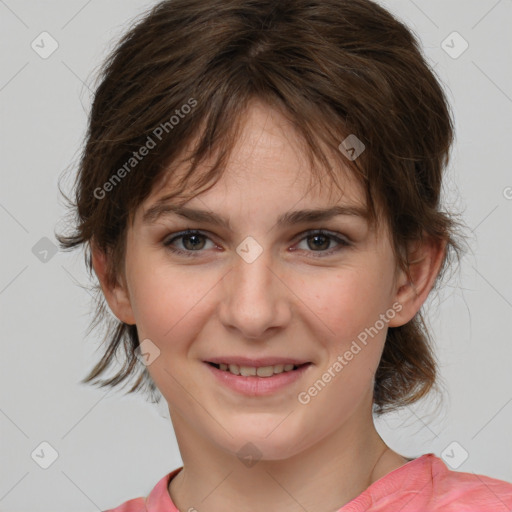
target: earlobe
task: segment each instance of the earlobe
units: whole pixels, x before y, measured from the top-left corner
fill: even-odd
[[[91,243],[91,249],[92,265],[97,276],[105,299],[114,315],[122,322],[131,325],[135,325],[135,321],[126,284],[120,284],[117,279],[116,283],[112,283],[108,275],[108,255],[93,243]]]
[[[401,304],[402,308],[396,315],[393,320],[389,322],[389,327],[397,327],[403,325],[411,320],[420,309],[427,298],[434,285],[443,261],[446,249],[446,243],[443,241],[435,241],[429,237],[420,243],[416,243],[415,247],[410,250],[409,255],[409,273],[401,270],[397,279],[396,301]]]

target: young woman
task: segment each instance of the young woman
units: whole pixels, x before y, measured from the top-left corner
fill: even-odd
[[[159,389],[166,399],[184,465],[165,474],[146,498],[133,498],[113,510],[117,512],[254,511],[503,511],[512,509],[512,484],[484,476],[452,471],[432,452],[410,460],[389,448],[375,430],[373,416],[417,401],[435,387],[436,367],[420,312],[423,302],[459,250],[456,224],[440,203],[440,189],[452,142],[453,126],[445,95],[410,31],[383,8],[368,0],[174,0],[161,2],[129,30],[106,63],[95,96],[75,191],[76,229],[70,236],[59,236],[64,249],[84,244],[90,271],[94,270],[115,322],[110,321],[105,355],[86,379],[111,387],[135,376],[131,391]],[[127,362],[113,378],[99,381],[120,351]],[[105,308],[99,307],[97,320],[109,319]]]

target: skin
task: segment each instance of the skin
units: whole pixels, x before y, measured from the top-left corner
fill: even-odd
[[[289,210],[324,207],[337,204],[364,205],[364,194],[347,171],[340,167],[341,190],[334,194],[332,186],[307,188],[308,169],[296,135],[286,119],[263,104],[254,101],[246,116],[244,128],[223,177],[213,188],[191,199],[186,206],[213,211],[230,219],[230,229],[187,221],[173,215],[144,226],[142,213],[173,188],[170,180],[164,187],[157,187],[135,213],[134,224],[128,229],[125,265],[117,286],[108,287],[105,280],[106,256],[93,247],[93,264],[112,312],[125,323],[136,324],[140,340],[149,338],[161,352],[147,368],[167,402],[185,468],[169,484],[169,493],[179,510],[219,512],[227,509],[242,511],[268,510],[325,512],[337,510],[383,476],[408,461],[389,448],[377,433],[371,412],[374,378],[389,327],[405,324],[416,314],[430,292],[442,261],[443,248],[430,242],[415,246],[409,280],[405,273],[397,270],[389,236],[384,225],[377,234],[362,217],[342,216],[325,221],[277,228],[276,218]],[[313,363],[302,378],[271,396],[243,396],[219,384],[203,361],[219,355],[294,356]],[[306,406],[297,400],[298,393],[308,389],[345,352],[364,329],[371,326],[398,302],[402,308]],[[163,244],[184,229],[201,229],[207,237],[176,240],[172,246],[195,253],[197,257],[178,256]],[[235,250],[247,236],[252,236],[264,250],[256,260],[248,264]],[[329,238],[315,243],[314,236],[302,235],[308,229],[326,229],[350,240],[348,248]],[[242,463],[236,454],[248,441],[257,447],[261,458],[251,468]]]

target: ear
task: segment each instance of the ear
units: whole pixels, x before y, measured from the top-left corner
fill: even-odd
[[[416,242],[409,245],[409,264],[408,273],[400,269],[396,281],[396,292],[395,301],[399,303],[402,307],[395,316],[389,323],[389,327],[397,327],[403,325],[411,320],[420,309],[427,298],[434,285],[442,264],[446,249],[446,241],[437,241],[429,237],[425,237],[421,242]]]
[[[93,243],[91,243],[91,248],[92,264],[99,281],[106,300],[111,310],[119,320],[127,324],[133,325],[136,323],[134,317],[127,287],[123,279],[118,279],[116,283],[112,284],[108,278],[108,255]],[[118,283],[122,280],[122,284]]]

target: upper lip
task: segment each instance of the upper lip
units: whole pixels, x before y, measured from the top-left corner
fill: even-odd
[[[255,367],[260,367],[292,364],[297,366],[311,362],[309,361],[287,357],[273,357],[253,358],[238,356],[224,356],[222,357],[214,357],[204,360],[207,362],[218,364],[224,363],[229,365],[232,364],[240,366]]]

